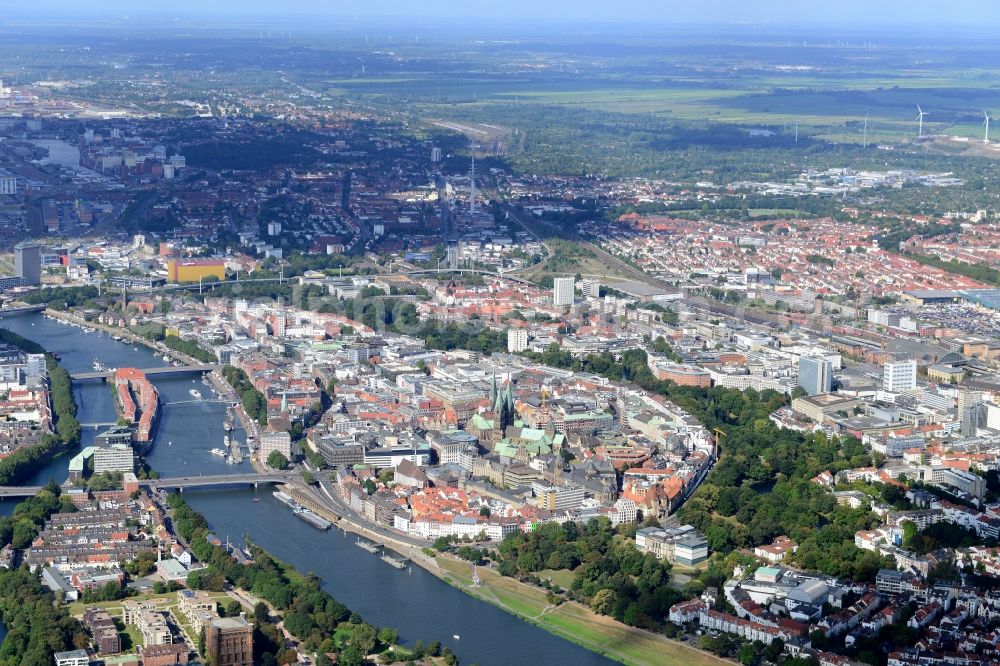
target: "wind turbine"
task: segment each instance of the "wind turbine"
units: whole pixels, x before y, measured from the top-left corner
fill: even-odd
[[[923,112],[919,104],[917,106],[918,110],[918,114],[917,118],[919,123],[918,130],[918,138],[922,138],[922,132],[923,120],[924,116],[930,114]]]
[[[984,118],[984,122],[983,124],[985,128],[984,144],[989,144],[989,136],[990,116],[987,110],[983,110]]]

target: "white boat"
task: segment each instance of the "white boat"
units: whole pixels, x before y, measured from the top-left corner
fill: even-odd
[[[189,393],[193,398],[197,399],[201,399],[202,396],[200,392],[196,389],[192,389],[188,391],[190,392]]]
[[[301,507],[290,495],[281,491],[273,491],[272,496],[279,501],[287,506],[291,507],[293,510]]]
[[[460,635],[456,634],[454,636],[453,634],[453,639],[458,640],[460,639]]]
[[[211,454],[215,456],[221,457],[225,457],[227,453],[223,450],[218,448],[215,448],[210,451]]]

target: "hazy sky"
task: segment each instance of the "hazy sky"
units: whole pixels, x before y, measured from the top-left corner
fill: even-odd
[[[292,15],[385,17],[404,16],[487,18],[538,20],[625,20],[703,22],[724,22],[763,21],[800,24],[833,22],[861,27],[874,23],[983,24],[1000,24],[1000,3],[995,0],[808,0],[165,0],[34,0],[10,4],[4,11],[23,16],[95,15],[108,13],[136,15],[148,14],[177,16],[198,14],[231,15],[247,18],[256,15],[275,17]]]

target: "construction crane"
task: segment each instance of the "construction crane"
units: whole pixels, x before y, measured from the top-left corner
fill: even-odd
[[[717,426],[714,430],[715,435],[713,456],[717,461],[718,457],[718,449],[719,441],[720,437],[727,437],[727,434],[720,429]]]
[[[547,401],[551,396],[548,387],[543,386],[541,392],[541,409],[545,410]]]

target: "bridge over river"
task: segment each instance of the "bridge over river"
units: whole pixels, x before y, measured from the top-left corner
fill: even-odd
[[[291,482],[299,478],[299,473],[294,471],[277,471],[266,473],[262,473],[192,476],[140,480],[138,485],[155,490],[177,490],[182,491],[188,488],[204,488],[238,486],[257,486],[261,484],[279,484]],[[35,495],[44,488],[40,486],[0,486],[0,498],[15,497],[30,497]]]
[[[205,374],[222,366],[211,364],[203,364],[201,365],[173,366],[167,366],[140,370],[147,376],[193,374]],[[110,375],[112,371],[95,371],[93,372],[84,372],[71,374],[71,378],[75,381],[96,380],[106,381]]]

